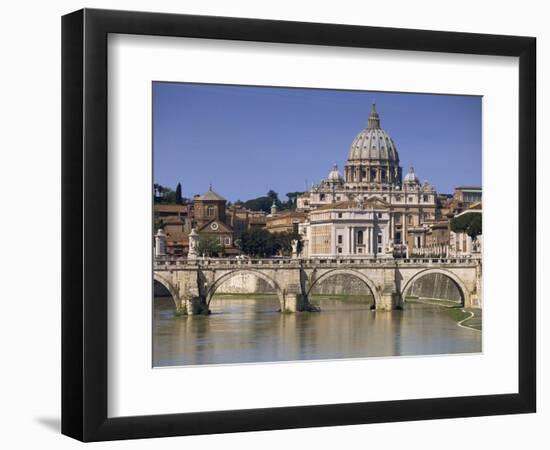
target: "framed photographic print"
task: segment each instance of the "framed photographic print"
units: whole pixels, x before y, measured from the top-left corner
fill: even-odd
[[[84,9],[62,17],[63,168],[62,433],[86,441],[217,433],[534,412],[536,395],[535,300],[535,131],[535,38],[246,19]]]

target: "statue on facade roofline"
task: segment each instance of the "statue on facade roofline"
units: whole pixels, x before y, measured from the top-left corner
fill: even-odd
[[[297,259],[298,257],[298,240],[294,239],[291,241],[292,253],[292,259]]]

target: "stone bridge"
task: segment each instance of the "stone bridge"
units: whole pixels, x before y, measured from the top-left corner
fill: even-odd
[[[314,286],[333,275],[342,274],[353,276],[362,281],[373,295],[376,310],[389,310],[402,307],[405,292],[415,281],[428,274],[442,274],[451,279],[460,291],[463,305],[467,307],[481,307],[481,260],[477,258],[420,258],[398,259],[349,258],[281,259],[235,259],[207,258],[190,259],[161,256],[154,259],[154,280],[162,284],[170,293],[175,303],[178,314],[205,314],[209,312],[209,305],[216,291],[224,282],[241,273],[251,274],[263,280],[272,287],[277,294],[281,312],[313,311],[317,310],[310,302],[310,295]]]

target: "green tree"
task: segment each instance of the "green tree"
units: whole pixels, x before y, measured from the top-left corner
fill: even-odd
[[[281,232],[273,234],[274,238],[279,246],[279,250],[282,255],[289,256],[292,254],[292,243],[295,239],[298,245],[297,248],[297,252],[301,254],[303,247],[303,241],[302,237],[299,233],[287,231],[288,232]]]
[[[259,257],[267,257],[275,255],[279,249],[276,241],[271,233],[264,229],[252,229],[243,232],[240,237],[239,244],[241,251],[247,255]]]
[[[279,254],[288,256],[292,254],[292,240],[298,240],[298,252],[301,252],[303,245],[302,237],[297,233],[287,232],[271,233],[264,229],[252,229],[243,232],[237,242],[242,252],[247,255],[258,257],[270,257]]]
[[[168,204],[172,204],[176,203],[176,195],[175,191],[171,190],[171,189],[155,183],[154,187],[156,194],[154,195],[154,199],[155,203]]]
[[[178,182],[175,193],[175,201],[177,204],[181,204],[183,199],[182,198],[182,190],[181,183]]]
[[[244,202],[238,201],[234,204],[239,204],[248,209],[255,211],[262,211],[268,213],[271,211],[271,207],[274,202],[278,209],[281,210],[290,209],[288,202],[282,202],[279,200],[277,192],[269,190],[267,194],[263,196],[251,199]]]
[[[199,255],[204,255],[208,257],[218,257],[224,255],[224,248],[217,237],[212,235],[202,233],[199,237],[198,248],[197,250]]]
[[[154,212],[153,223],[153,232],[156,233],[159,228],[164,228],[165,225],[163,220],[160,216],[158,212]]]
[[[243,207],[253,211],[263,211],[267,213],[270,212],[273,201],[270,197],[264,196],[248,200],[242,203]]]
[[[297,197],[302,194],[303,194],[303,192],[295,191],[296,192],[292,192],[286,193],[286,197],[288,198],[288,209],[291,210],[295,210],[297,206]]]
[[[272,190],[269,190],[266,196],[272,200],[272,202],[279,202],[278,193]]]
[[[474,240],[480,235],[482,234],[482,214],[475,212],[471,212],[453,218],[450,223],[452,231],[456,233],[460,232],[464,232]]]

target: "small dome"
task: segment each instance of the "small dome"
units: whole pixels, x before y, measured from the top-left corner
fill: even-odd
[[[414,172],[414,168],[411,166],[407,174],[404,178],[404,182],[407,183],[415,184],[419,184],[419,180],[417,176],[416,176]]]
[[[399,157],[395,144],[389,135],[380,126],[380,119],[374,103],[368,119],[368,126],[357,135],[351,144],[348,155],[348,161],[361,160],[371,160],[384,161],[399,164]]]
[[[333,182],[343,182],[343,178],[341,174],[339,173],[338,166],[335,164],[332,169],[328,176],[328,181]]]
[[[220,195],[212,190],[212,186],[210,183],[209,188],[209,190],[204,194],[199,197],[199,200],[216,201],[223,201],[227,200]]]

